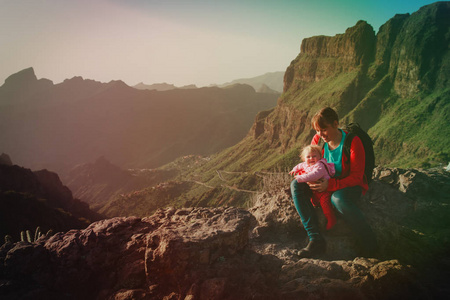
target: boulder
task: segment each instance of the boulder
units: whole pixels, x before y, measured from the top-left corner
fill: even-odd
[[[44,298],[51,298],[58,295],[71,299],[211,299],[264,298],[269,299],[277,295],[276,278],[282,264],[276,259],[268,258],[247,249],[249,229],[255,222],[254,217],[247,211],[235,208],[198,209],[172,209],[160,210],[150,217],[141,219],[136,217],[108,219],[94,223],[84,230],[74,230],[39,239],[36,243],[20,243],[3,245],[0,251],[2,274],[0,292],[2,299],[31,299],[37,295]]]

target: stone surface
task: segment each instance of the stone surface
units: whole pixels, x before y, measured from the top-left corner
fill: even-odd
[[[282,191],[268,191],[258,197],[253,207],[248,210],[233,208],[208,208],[160,209],[153,216],[142,218],[132,217],[103,220],[94,223],[84,230],[72,230],[42,237],[33,243],[6,243],[0,249],[0,298],[5,299],[251,299],[438,299],[449,292],[448,285],[450,265],[447,254],[449,242],[443,233],[448,232],[450,225],[444,222],[437,224],[434,220],[448,215],[447,208],[441,204],[450,202],[448,192],[450,185],[449,174],[440,170],[430,171],[376,168],[370,191],[359,203],[380,242],[380,253],[375,257],[358,257],[352,233],[339,218],[334,230],[324,233],[328,243],[327,254],[321,259],[298,259],[296,252],[307,243],[305,234],[290,198]],[[428,215],[427,226],[417,221]],[[325,226],[325,220],[318,209],[321,226]],[[440,186],[439,191],[433,187],[437,182]]]

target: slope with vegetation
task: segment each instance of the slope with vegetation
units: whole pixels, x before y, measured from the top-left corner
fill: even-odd
[[[438,2],[424,7],[411,15],[397,15],[382,26],[376,36],[372,27],[364,21],[360,21],[344,33],[333,37],[317,36],[303,40],[300,53],[287,68],[284,79],[284,91],[274,109],[260,112],[247,136],[238,144],[219,153],[201,167],[190,171],[189,176],[200,176],[201,180],[212,186],[220,186],[221,180],[216,174],[217,169],[246,173],[229,180],[229,184],[248,190],[256,190],[261,181],[255,178],[254,172],[266,170],[286,171],[298,162],[299,148],[309,143],[314,133],[310,126],[311,117],[322,107],[330,106],[336,109],[341,119],[341,124],[357,122],[371,135],[375,143],[376,163],[380,165],[403,167],[431,167],[447,164],[450,159],[450,87],[449,83],[450,53],[448,47],[450,36],[450,2]],[[218,191],[210,198],[210,204],[217,204]],[[241,204],[249,200],[248,195],[241,195]]]

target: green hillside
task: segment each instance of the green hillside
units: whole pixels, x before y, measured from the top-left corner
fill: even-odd
[[[261,178],[253,173],[261,171],[286,171],[299,162],[299,148],[309,143],[314,133],[310,126],[311,117],[322,107],[330,106],[336,109],[341,119],[341,125],[351,122],[358,122],[373,137],[377,164],[405,168],[426,168],[447,164],[450,160],[450,86],[448,82],[450,59],[448,48],[450,36],[450,2],[439,2],[422,8],[412,15],[397,15],[382,26],[376,36],[372,26],[361,20],[344,33],[333,37],[318,36],[303,40],[300,53],[286,70],[284,81],[284,92],[280,97],[276,108],[259,113],[250,132],[240,143],[211,157],[210,161],[183,174],[181,178],[194,178],[216,188],[209,199],[209,205],[217,204],[217,196],[231,191],[224,185],[247,190],[261,190]],[[234,196],[229,204],[243,204],[251,198],[251,193],[241,192],[239,196]],[[189,193],[198,201],[206,202],[204,188],[200,186]],[[217,175],[217,169],[232,172],[225,181]]]

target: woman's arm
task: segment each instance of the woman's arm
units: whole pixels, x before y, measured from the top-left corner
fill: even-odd
[[[349,173],[346,177],[341,179],[337,178],[331,178],[328,183],[327,191],[336,191],[348,187],[360,185],[363,181],[365,165],[365,151],[362,143],[359,137],[355,136],[352,141],[350,149],[350,167]],[[344,160],[344,154],[343,157]]]

